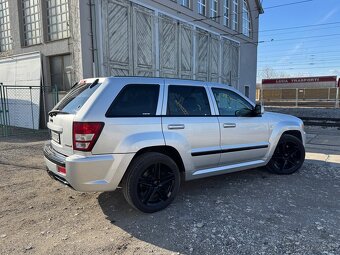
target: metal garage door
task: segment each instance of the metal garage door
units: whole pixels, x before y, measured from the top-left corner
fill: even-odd
[[[103,44],[103,57],[104,75],[125,76],[131,75],[140,76],[154,76],[193,79],[207,81],[222,82],[236,87],[238,82],[239,62],[239,45],[229,40],[217,35],[166,15],[159,13],[127,0],[103,0],[102,4]]]
[[[232,42],[231,45],[231,85],[235,87],[239,86],[238,85],[238,81],[239,77],[238,78],[239,72],[239,45],[236,43]]]
[[[177,26],[177,21],[164,15],[159,15],[159,30],[160,60],[160,77],[178,77],[178,43]]]
[[[189,25],[183,24],[185,23],[180,23],[179,27],[180,31],[179,35],[180,51],[179,57],[180,69],[180,77],[186,79],[192,79],[194,70],[193,69],[193,56],[194,48],[193,50],[194,42],[194,38],[193,27]]]
[[[133,71],[134,75],[139,76],[155,76],[155,41],[153,37],[154,19],[154,12],[150,10],[134,4],[133,7],[133,43],[134,41],[133,47],[134,67]]]
[[[120,75],[124,76],[129,75],[133,75],[132,70],[132,57],[131,22],[130,16],[131,8],[129,3],[124,1],[125,2],[110,0],[103,2],[103,13],[106,31],[104,33],[106,34],[105,38],[105,42],[106,50],[104,50],[104,57],[106,64],[107,69],[107,73],[111,75]]]
[[[196,79],[199,80],[208,81],[208,62],[209,42],[209,33],[203,30],[199,29],[197,29],[196,34]]]
[[[154,27],[154,12],[137,4],[132,4],[128,1],[108,0],[103,2],[102,8],[104,29],[104,66],[106,66],[106,73],[115,76],[126,76],[130,75],[143,76],[155,76],[155,42],[153,33]]]
[[[215,82],[219,82],[219,70],[220,44],[220,37],[215,35],[211,35],[210,40],[209,62],[209,81]]]

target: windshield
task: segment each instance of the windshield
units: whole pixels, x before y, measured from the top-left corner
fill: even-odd
[[[100,85],[100,83],[95,84],[89,83],[82,83],[84,84],[79,84],[72,88],[70,92],[59,102],[53,110],[58,110],[66,113],[70,113],[72,114],[77,113],[89,98],[96,90]]]

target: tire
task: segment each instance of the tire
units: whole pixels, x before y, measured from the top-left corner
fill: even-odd
[[[174,199],[179,192],[180,182],[180,173],[177,164],[169,157],[163,154],[154,152],[149,152],[139,156],[133,160],[128,168],[123,180],[122,185],[124,197],[132,207],[145,213],[151,213],[165,209]]]
[[[290,135],[286,134],[281,137],[279,141],[272,157],[266,167],[270,172],[283,175],[291,174],[295,172],[300,169],[304,162],[305,156],[305,149],[301,141],[297,137]]]

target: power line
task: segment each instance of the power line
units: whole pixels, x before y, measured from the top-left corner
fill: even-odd
[[[303,0],[305,1],[301,1],[295,2],[284,4],[272,6],[266,7],[262,9],[266,10],[276,8],[284,7],[286,6],[295,5],[299,4],[314,1],[312,0]]]
[[[339,46],[339,43],[335,43],[337,44],[325,44],[314,46],[310,46],[301,48],[301,50],[306,50],[316,48],[320,49],[324,48],[328,48],[332,46]],[[278,48],[279,46],[280,48],[282,44],[287,45],[287,43],[283,43],[283,42],[281,43],[277,43],[273,45],[259,45],[259,51],[263,50],[262,49],[261,46],[265,46],[266,47],[265,49],[269,48],[268,47],[268,46],[273,47],[278,46]],[[277,52],[278,51],[274,49],[273,52]],[[320,41],[316,41],[317,43]],[[303,43],[307,43],[309,42],[305,42]],[[279,49],[282,50],[281,48]],[[313,40],[312,42],[314,42]],[[265,51],[267,52],[269,51]]]
[[[339,50],[335,50],[337,51],[332,51],[318,52],[302,53],[287,53],[287,55],[292,55],[296,56],[301,55],[308,55],[310,56],[314,55],[314,56],[318,54],[323,54],[336,53],[340,53]],[[271,55],[268,57],[283,57],[286,55]],[[259,55],[260,57],[263,55]]]
[[[282,64],[294,64],[304,62],[302,63],[307,63],[315,62],[319,63],[330,62],[338,62],[340,65],[340,57],[336,58],[326,59],[313,59],[307,60],[309,59],[301,60],[293,60],[289,59],[289,62],[287,61],[282,62]],[[256,61],[259,63],[269,63],[274,64],[272,63],[276,61],[270,61],[266,60],[268,61]]]
[[[338,26],[330,27],[325,27],[310,29],[297,31],[293,31],[278,33],[271,34],[265,35],[261,35],[264,36],[270,36],[281,35],[286,34],[299,33],[303,32],[316,31],[322,30],[329,29],[339,28],[340,26],[339,24]]]
[[[323,61],[325,62],[311,63],[299,63],[281,64],[275,64],[273,63],[269,65],[274,68],[279,67],[284,67],[289,66],[293,68],[296,66],[305,66],[307,68],[317,66],[322,66],[326,64],[332,64],[339,63],[339,61]],[[268,66],[268,64],[260,64],[259,66],[263,67]],[[339,67],[340,69],[340,64]]]
[[[262,43],[275,42],[284,41],[299,40],[303,39],[320,38],[329,37],[334,36],[332,37],[336,36],[340,36],[340,34],[330,34],[328,35],[321,35],[315,36],[299,37],[295,38],[279,39],[277,40],[273,39],[266,41],[260,41],[257,43]],[[249,44],[249,42],[245,42],[244,44]]]
[[[304,1],[300,1],[283,4],[271,6],[262,9],[265,10],[277,8],[279,8],[287,6],[295,5],[310,2],[315,0],[302,0]],[[207,17],[196,19],[191,20],[194,22],[208,20],[214,20],[218,18],[221,18],[225,16],[225,13],[222,14],[224,15],[219,15],[211,17]],[[251,12],[257,12],[260,10],[257,8],[255,9],[250,9],[247,11],[243,11],[238,13],[241,14]]]
[[[291,70],[301,70],[316,69],[323,69],[336,68],[340,69],[340,65],[336,65],[338,66],[332,66],[318,67],[314,67],[298,68],[286,68],[276,69],[272,69],[270,70],[276,71]],[[260,69],[257,71],[262,71],[266,69]]]
[[[340,20],[339,22],[333,22],[327,23],[315,24],[299,26],[292,27],[278,28],[275,29],[261,30],[257,32],[263,32],[278,31],[294,29],[304,28],[313,27],[329,25],[334,24],[340,24]]]

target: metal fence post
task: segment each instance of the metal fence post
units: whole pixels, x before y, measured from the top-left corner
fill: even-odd
[[[296,88],[296,102],[295,106],[298,107],[298,88]]]
[[[5,136],[5,109],[4,104],[3,87],[1,82],[0,85],[0,107],[1,105],[0,116],[1,132],[1,136]]]
[[[29,89],[30,93],[30,100],[31,110],[32,124],[33,129],[35,129],[34,124],[34,117],[33,108],[32,93],[32,88],[30,85]]]

